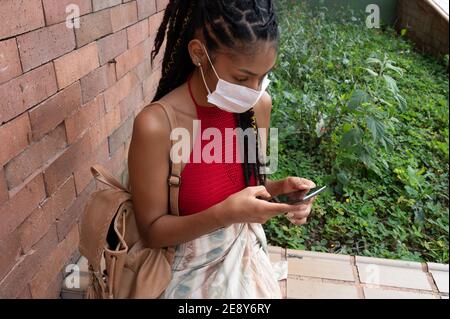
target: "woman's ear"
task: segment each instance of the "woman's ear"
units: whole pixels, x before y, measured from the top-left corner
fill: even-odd
[[[188,47],[189,54],[191,58],[193,64],[198,67],[200,62],[201,65],[206,65],[206,60],[207,58],[202,45],[201,41],[197,39],[194,39],[189,42]]]

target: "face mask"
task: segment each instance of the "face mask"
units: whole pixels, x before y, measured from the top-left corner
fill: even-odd
[[[260,99],[267,88],[271,81],[268,79],[268,75],[265,76],[261,85],[261,90],[259,91],[243,86],[231,83],[224,80],[219,77],[206,50],[205,46],[202,44],[209,61],[216,75],[219,80],[216,87],[215,91],[211,92],[207,86],[202,67],[200,66],[202,77],[208,93],[208,102],[215,105],[225,111],[233,113],[243,113],[251,109]]]

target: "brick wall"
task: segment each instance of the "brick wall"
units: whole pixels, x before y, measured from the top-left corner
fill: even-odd
[[[126,158],[134,117],[153,97],[160,74],[160,62],[151,68],[150,55],[156,31],[168,0],[0,0],[0,298],[58,298],[66,264],[76,261],[79,255],[77,248],[79,238],[78,221],[88,196],[96,188],[89,171],[90,165],[100,162],[119,177],[126,170]],[[71,28],[66,26],[66,7],[69,3],[77,5],[80,12],[80,28]]]
[[[407,36],[415,42],[418,48],[423,51],[439,57],[449,53],[449,20],[442,15],[426,0],[399,0],[397,9],[398,15],[398,29],[402,29],[406,28],[408,31]]]

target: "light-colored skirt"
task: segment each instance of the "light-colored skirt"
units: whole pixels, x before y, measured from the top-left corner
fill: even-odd
[[[235,224],[226,228],[222,228],[176,247],[175,257],[172,269],[173,277],[169,285],[160,298],[177,299],[257,299],[282,298],[281,292],[278,281],[279,277],[274,270],[268,255],[266,237],[261,224]]]

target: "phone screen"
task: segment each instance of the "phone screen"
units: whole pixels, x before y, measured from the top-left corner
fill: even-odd
[[[311,198],[316,196],[324,191],[327,187],[328,186],[323,186],[325,187],[317,187],[309,190],[308,194],[304,195],[305,191],[301,190],[289,193],[276,196],[269,199],[269,201],[273,202],[291,204],[298,204],[307,201]]]

